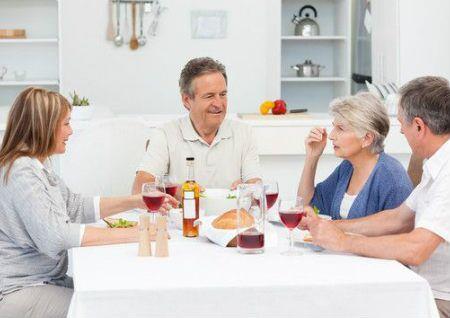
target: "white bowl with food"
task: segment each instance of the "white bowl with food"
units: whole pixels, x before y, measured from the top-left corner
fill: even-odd
[[[200,207],[204,212],[205,216],[209,216],[218,215],[226,211],[238,208],[237,207],[237,195],[236,191],[232,191],[228,189],[218,189],[208,188],[203,192],[201,193],[200,200]]]

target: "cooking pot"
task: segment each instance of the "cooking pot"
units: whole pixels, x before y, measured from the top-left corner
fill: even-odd
[[[320,73],[320,69],[322,69],[326,67],[318,64],[313,64],[311,60],[304,60],[306,61],[302,64],[296,64],[295,66],[291,66],[291,68],[297,71],[297,76],[300,77],[319,77]]]

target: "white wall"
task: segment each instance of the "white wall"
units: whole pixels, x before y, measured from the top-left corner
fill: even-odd
[[[105,40],[105,32],[107,21],[107,0],[61,0],[61,17],[62,93],[66,94],[70,90],[76,89],[80,94],[89,96],[93,104],[111,107],[115,113],[179,113],[184,111],[180,101],[178,90],[178,78],[183,65],[191,58],[201,56],[210,56],[220,60],[226,65],[229,77],[229,112],[255,112],[262,101],[268,98],[275,98],[279,96],[267,96],[271,80],[270,65],[277,62],[268,60],[268,32],[271,28],[269,7],[274,0],[214,0],[161,0],[162,4],[169,8],[162,16],[157,37],[149,40],[146,46],[135,51],[122,47],[118,48]],[[228,11],[228,35],[226,39],[201,40],[191,39],[190,26],[190,11],[195,9],[224,10]]]
[[[399,36],[400,54],[400,82],[404,83],[416,77],[426,75],[438,75],[450,79],[450,0],[400,0],[399,17],[400,32]]]
[[[373,72],[374,82],[387,82],[391,81],[403,84],[414,78],[425,75],[438,75],[450,79],[450,1],[446,0],[374,0],[372,2],[373,24],[372,44]]]

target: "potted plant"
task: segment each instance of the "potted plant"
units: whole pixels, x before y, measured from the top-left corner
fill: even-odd
[[[73,93],[70,93],[70,98],[71,96],[72,101],[71,103],[73,107],[72,110],[71,118],[75,120],[87,120],[91,118],[92,116],[92,108],[90,105],[88,98],[84,97],[80,98],[78,94],[77,94],[75,90]]]

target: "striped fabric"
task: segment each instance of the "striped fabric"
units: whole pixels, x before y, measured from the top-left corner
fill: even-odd
[[[95,222],[96,218],[93,198],[83,198],[79,195],[71,192],[60,178],[52,172],[50,160],[46,160],[43,166],[37,159],[26,157],[21,157],[14,162],[7,184],[4,180],[5,169],[0,169],[0,296],[27,286],[39,285],[47,282],[56,284],[65,278],[67,267],[67,250],[80,244],[81,224]]]

